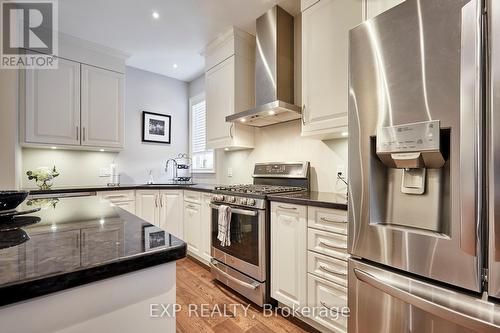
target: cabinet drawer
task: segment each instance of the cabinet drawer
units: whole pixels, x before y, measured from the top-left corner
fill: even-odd
[[[308,226],[314,228],[337,233],[347,235],[347,212],[342,210],[330,209],[315,207],[308,207]]]
[[[312,251],[318,252],[323,254],[347,261],[349,256],[347,252],[347,236],[318,230],[310,228],[308,228],[308,249]]]
[[[315,276],[311,274],[308,274],[308,306],[315,308],[324,308],[329,309],[326,316],[326,310],[322,311],[318,311],[310,318],[321,324],[335,332],[347,332],[347,326],[348,313],[347,302],[347,288],[344,287]]]
[[[185,191],[184,194],[184,201],[187,202],[199,204],[201,203],[201,192],[189,191]]]
[[[347,262],[340,260],[310,251],[308,251],[308,272],[315,275],[326,279],[330,281],[341,285],[347,288]]]
[[[113,203],[117,202],[130,201],[134,201],[135,199],[135,191],[131,190],[127,191],[109,191],[99,192],[98,195],[99,197],[107,200]]]

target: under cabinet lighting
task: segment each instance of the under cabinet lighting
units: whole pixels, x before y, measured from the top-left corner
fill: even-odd
[[[342,132],[341,135],[343,137],[347,137],[348,136],[348,132]]]
[[[57,148],[58,147],[52,146],[51,149],[56,150]]]
[[[160,16],[158,12],[154,11],[152,13],[152,17],[155,19],[159,19]]]
[[[247,119],[243,118],[239,121],[243,123],[247,121],[245,120]]]
[[[224,148],[225,151],[229,151],[229,148]]]
[[[101,152],[102,152],[106,151],[103,149],[98,150]]]
[[[277,113],[273,110],[272,110],[267,113],[270,115],[274,115]]]
[[[105,219],[101,218],[99,221],[100,224],[103,225],[104,225],[105,221]]]

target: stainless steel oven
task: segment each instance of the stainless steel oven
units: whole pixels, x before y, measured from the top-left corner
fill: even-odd
[[[254,184],[245,184],[222,186],[216,187],[216,193],[212,196],[211,205],[212,212],[211,221],[212,226],[211,243],[211,270],[213,277],[249,299],[260,306],[270,302],[269,291],[269,274],[270,225],[267,195],[273,193],[291,193],[308,190],[309,186],[309,162],[281,162],[279,163],[257,163],[254,168],[253,176]],[[232,213],[230,223],[230,246],[222,246],[218,238],[218,225],[219,209],[221,205],[229,206]]]
[[[211,204],[212,212],[212,230],[211,241],[212,247],[211,251],[212,257],[211,269],[216,278],[237,291],[257,304],[263,305],[266,294],[266,239],[268,226],[267,224],[266,209],[244,208],[234,205],[230,205],[232,213],[230,224],[230,238],[231,242],[229,246],[221,246],[221,242],[217,239],[218,231],[218,224],[219,204]]]

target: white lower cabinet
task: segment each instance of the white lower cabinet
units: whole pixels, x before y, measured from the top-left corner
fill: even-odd
[[[204,193],[193,191],[184,191],[184,239],[187,245],[188,254],[194,257],[198,260],[207,265],[210,263],[211,256],[210,252],[211,244],[211,207],[210,209],[211,194]]]
[[[159,202],[160,209],[159,218],[159,227],[160,227],[168,232],[178,238],[183,239],[183,210],[183,190],[161,190],[159,193],[160,197]]]
[[[312,317],[313,320],[333,331],[341,333],[347,332],[347,320],[348,316],[347,301],[347,288],[311,274],[308,274],[308,306],[312,308],[319,309]]]
[[[136,215],[148,222],[156,226],[160,226],[159,194],[159,190],[136,190]]]
[[[201,254],[202,258],[205,263],[209,264],[211,260],[211,239],[212,227],[211,223],[212,209],[210,206],[212,197],[212,195],[208,193],[204,193],[202,196],[202,204],[201,225],[202,249]]]
[[[114,205],[123,209],[127,211],[132,214],[135,214],[135,205],[136,207],[135,201],[125,201],[123,202],[118,202],[114,203]]]
[[[187,244],[187,249],[190,254],[198,258],[202,257],[201,256],[202,249],[201,224],[201,204],[199,201],[200,194],[195,192],[191,192],[185,191],[184,210],[184,239]],[[192,197],[197,197],[196,201],[187,201]]]
[[[127,190],[125,191],[107,191],[99,192],[98,195],[101,198],[110,201],[113,205],[121,208],[127,211],[132,214],[136,215],[136,209],[135,190]]]
[[[347,301],[347,288],[348,284],[347,273],[347,211],[275,202],[271,202],[271,296],[284,306],[307,307],[314,308],[309,317],[300,319],[322,331],[343,333],[347,331],[347,320],[348,316]]]
[[[175,236],[181,239],[184,239],[183,223],[183,190],[136,190],[136,215],[150,223],[163,229]]]
[[[202,193],[197,191],[181,190],[183,189],[174,190],[140,189],[142,190],[108,191],[99,192],[99,197],[109,201],[114,205],[124,209],[148,222],[165,230],[176,237],[185,241],[188,247],[188,253],[206,265],[210,264],[211,256],[211,220],[212,210],[210,206],[212,193]]]
[[[271,202],[271,296],[278,301],[287,306],[304,306],[306,302],[307,249],[306,242],[307,220],[307,207],[276,202]]]

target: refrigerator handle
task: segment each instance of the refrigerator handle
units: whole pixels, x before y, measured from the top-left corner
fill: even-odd
[[[460,216],[460,246],[462,250],[473,256],[477,256],[479,243],[482,197],[480,191],[483,186],[483,157],[482,149],[483,141],[481,109],[482,105],[482,95],[481,91],[482,81],[482,46],[481,33],[482,29],[480,0],[473,0],[464,6],[462,10],[461,51],[460,86],[460,180],[459,184]]]
[[[409,292],[389,283],[386,281],[378,278],[371,273],[365,272],[357,268],[354,268],[354,272],[357,279],[389,295],[402,301],[407,304],[414,306],[428,313],[441,318],[447,321],[452,322],[469,329],[479,332],[490,333],[498,333],[500,326],[494,325],[493,323],[487,322],[475,317],[462,313],[455,309],[450,308],[434,302],[432,300],[436,295],[430,292],[428,294],[428,298],[420,295],[416,295]],[[411,284],[408,284],[409,288],[413,288]],[[416,290],[419,286],[415,286]]]

